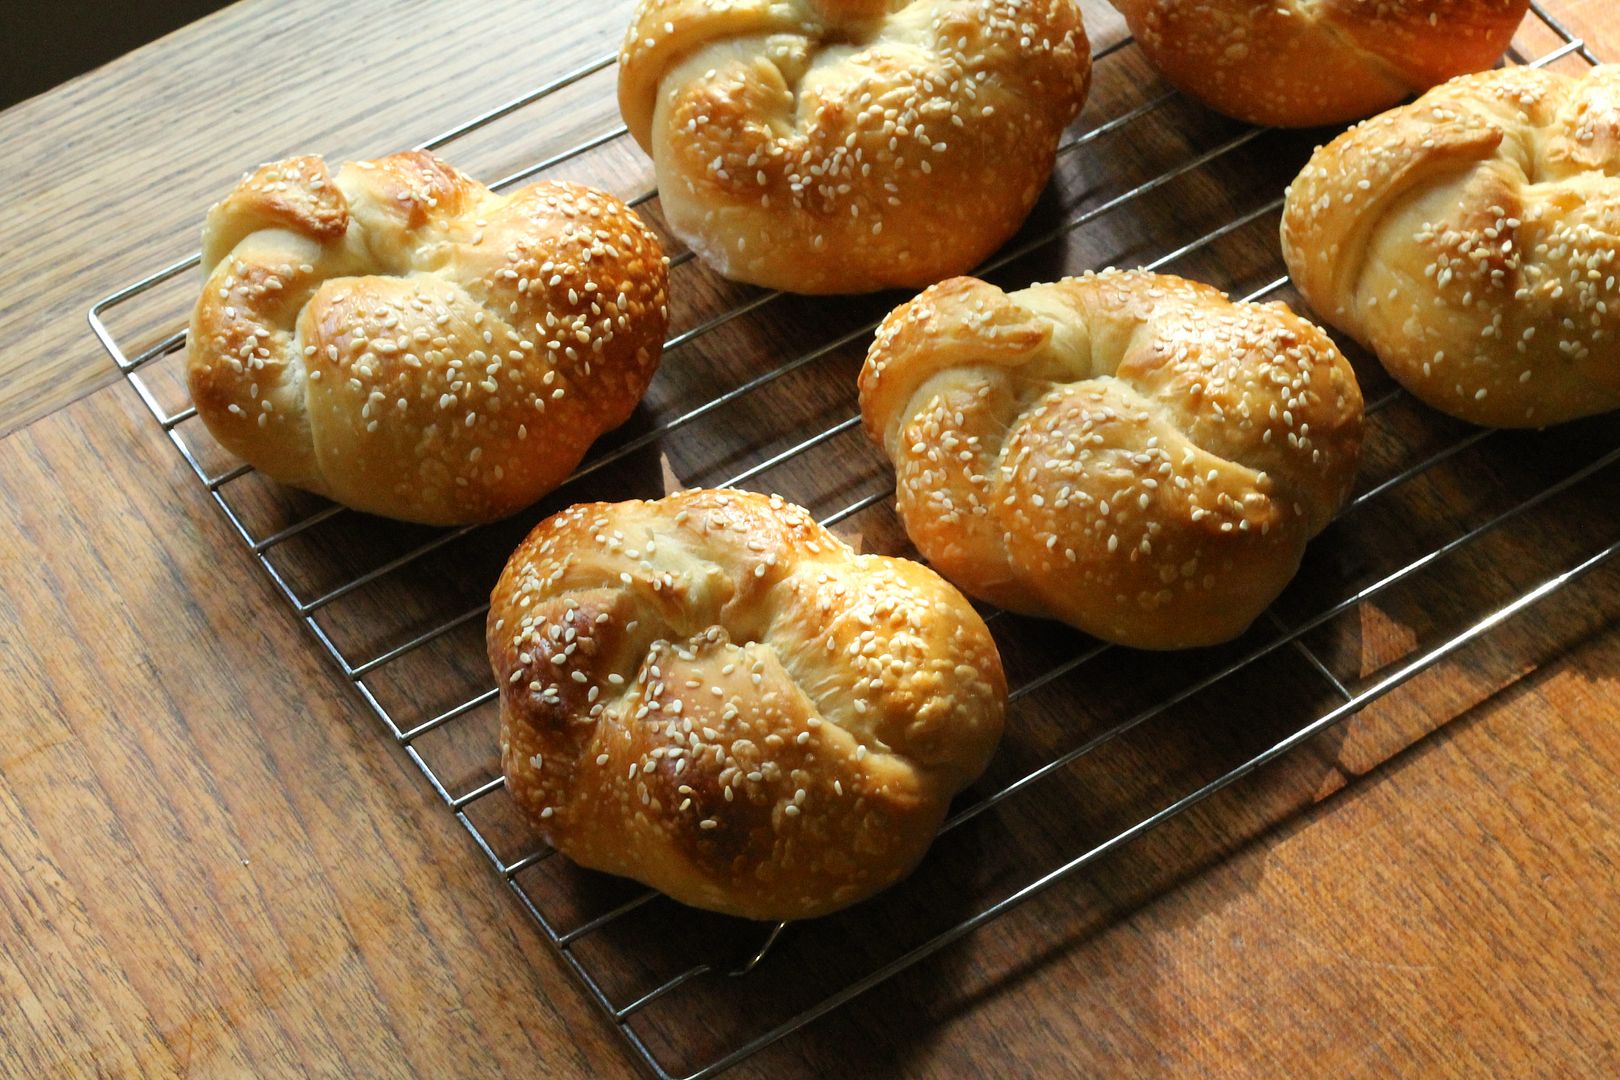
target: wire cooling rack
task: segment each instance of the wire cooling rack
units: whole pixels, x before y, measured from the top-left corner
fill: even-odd
[[[601,880],[536,847],[505,797],[494,750],[495,700],[480,635],[490,582],[518,535],[547,510],[584,498],[660,495],[680,472],[709,486],[746,486],[773,475],[783,493],[809,505],[837,505],[819,520],[843,531],[877,513],[888,518],[862,528],[867,548],[905,549],[892,515],[892,479],[859,440],[851,377],[884,304],[849,303],[830,338],[823,305],[789,326],[815,347],[778,358],[779,327],[748,331],[766,309],[795,302],[774,292],[722,287],[698,264],[671,291],[714,289],[724,302],[698,312],[665,345],[665,365],[638,421],[599,445],[553,499],[511,525],[431,531],[385,524],[271,485],[223,457],[185,401],[180,360],[186,333],[153,331],[185,309],[187,294],[159,302],[160,288],[199,265],[193,254],[97,302],[88,313],[92,329],[276,588],[463,827],[641,1061],[658,1077],[710,1077],[915,965],[1378,700],[1616,555],[1620,542],[1570,555],[1554,573],[1514,585],[1507,599],[1363,678],[1311,645],[1314,633],[1560,499],[1620,460],[1620,446],[1581,444],[1584,464],[1540,479],[1527,490],[1340,590],[1328,606],[1307,586],[1235,645],[1198,661],[1154,659],[987,610],[1015,680],[1008,743],[1037,698],[1083,668],[1086,680],[1108,679],[1105,653],[1154,690],[1114,717],[1060,728],[1002,755],[1013,760],[960,798],[929,863],[966,824],[1009,809],[1140,728],[1284,655],[1305,666],[1325,691],[1212,774],[1157,787],[1120,822],[1019,869],[1011,884],[882,951],[869,950],[770,1011],[767,987],[827,958],[814,924],[765,926],[692,913],[633,883]],[[1109,109],[1108,118],[1065,137],[1059,163],[1124,159],[1167,110],[1182,109],[1222,135],[1207,146],[1191,142],[1175,160],[1127,164],[1123,177],[1078,179],[1059,169],[1057,203],[978,273],[1022,282],[1055,275],[1047,254],[1062,240],[1082,266],[1113,256],[1151,268],[1240,266],[1249,300],[1288,295],[1274,241],[1281,197],[1235,206],[1216,196],[1219,221],[1193,221],[1197,234],[1165,246],[1188,229],[1186,206],[1262,170],[1261,195],[1276,195],[1301,147],[1263,129],[1225,127],[1152,79],[1124,36],[1095,53],[1099,79],[1086,115]],[[1360,515],[1473,451],[1497,433],[1463,428],[1419,409],[1359,356],[1370,416],[1381,422],[1403,408],[1382,473],[1365,482],[1341,516]],[[611,53],[420,144],[437,150],[612,68]],[[1516,63],[1598,58],[1536,2],[1521,38],[1547,43]],[[661,397],[658,384],[727,331],[752,362],[737,371],[699,373]],[[890,935],[935,882],[911,881],[839,918],[880,923]],[[622,124],[502,177],[498,190],[624,144]],[[821,370],[837,391],[805,412],[805,376]],[[824,481],[830,470],[865,483],[864,495]],[[656,223],[656,190],[628,198]],[[756,415],[780,420],[762,440],[749,440]],[[1085,240],[1095,232],[1124,246],[1091,251]],[[110,329],[114,308],[127,313],[133,329]],[[1119,222],[1146,221],[1145,242]],[[1071,691],[1057,711],[1073,710],[1084,694]],[[1108,65],[1126,65],[1108,90]],[[672,269],[693,261],[685,251],[671,257]]]

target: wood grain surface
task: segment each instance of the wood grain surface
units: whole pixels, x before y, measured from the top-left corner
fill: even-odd
[[[89,301],[190,251],[201,212],[247,165],[294,150],[366,155],[413,143],[610,49],[628,3],[263,4],[249,0],[0,116],[0,173],[11,210],[0,222],[0,334],[0,660],[0,1075],[619,1076],[637,1065],[435,794],[304,630],[83,324]],[[735,1075],[1610,1076],[1620,1073],[1620,708],[1620,572],[1601,569],[1327,734],[738,1068]],[[636,1028],[672,1068],[690,1067],[983,906],[1255,752],[1583,555],[1620,538],[1620,478],[1606,471],[1488,529],[1477,542],[1267,657],[943,838],[917,876],[875,903],[788,933],[750,977],[700,979],[643,1013]],[[1236,659],[1439,544],[1488,525],[1616,444],[1611,419],[1485,439],[1396,397],[1377,415],[1359,491],[1378,494],[1327,532],[1270,618],[1233,646],[1170,659],[1108,652],[1025,698],[980,795]],[[1242,293],[1276,278],[1274,197],[1312,138],[1268,134],[1131,202],[1128,214],[1099,211],[1136,184],[1240,136],[1242,129],[1177,101],[1069,155],[1026,237],[1085,215],[1089,224],[999,272],[1023,281],[1105,262],[1146,263],[1242,214],[1250,223],[1168,265]],[[350,656],[376,656],[478,598],[521,529],[568,500],[725,480],[848,415],[863,339],[651,444],[507,525],[477,533],[321,610],[320,628]],[[882,312],[893,296],[847,301],[778,300],[670,355],[643,411],[610,447]],[[700,955],[726,964],[759,943],[759,929],[653,902],[581,947],[621,1002]],[[452,159],[492,179],[613,125],[609,71],[454,146]],[[487,683],[473,624],[368,675],[368,687],[402,723],[421,721]],[[274,551],[276,568],[301,596],[316,596],[431,535],[343,515]],[[752,480],[828,513],[886,485],[883,461],[849,433]],[[492,714],[478,710],[413,744],[454,793],[492,776]],[[634,893],[550,860],[519,881],[568,926]],[[1078,635],[1010,617],[995,627],[1016,686],[1088,647]],[[1130,48],[1108,60],[1077,132],[1093,129],[1162,89]],[[320,505],[249,477],[224,489],[244,525],[260,537]],[[759,296],[690,265],[678,271],[677,331]],[[628,195],[647,186],[647,164],[621,139],[561,170]],[[147,342],[173,328],[192,278],[115,313],[120,339]],[[1554,7],[1601,52],[1620,56],[1620,31],[1605,0],[1563,0]],[[494,796],[468,810],[505,859],[533,845]],[[906,551],[891,510],[881,504],[839,525],[871,550]],[[170,409],[184,404],[171,360],[149,370],[153,393]],[[212,473],[231,465],[192,423],[180,432]],[[1118,38],[1118,17],[1087,0],[1096,44]],[[1390,386],[1358,357],[1370,400]],[[1439,454],[1445,459],[1384,491],[1379,486]]]

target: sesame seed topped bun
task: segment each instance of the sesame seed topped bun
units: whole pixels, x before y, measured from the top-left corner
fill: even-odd
[[[638,879],[689,905],[756,919],[795,919],[820,915],[863,899],[909,873],[928,848],[953,796],[981,773],[1000,736],[1007,689],[988,628],[958,591],[918,562],[856,553],[799,508],[772,495],[699,489],[656,500],[577,505],[542,522],[514,552],[494,592],[487,627],[488,654],[500,688],[502,757],[508,790],[546,842],[583,866]]]
[[[362,511],[423,523],[456,524],[501,518],[536,500],[567,477],[596,436],[628,419],[655,371],[666,327],[666,261],[655,237],[619,200],[578,185],[543,181],[500,196],[425,151],[348,164],[333,177],[320,157],[299,157],[264,166],[247,177],[208,214],[204,235],[205,285],[189,326],[188,382],[199,415],[220,444],[278,481],[316,492]]]
[[[619,105],[632,135],[655,161],[663,213],[674,233],[724,276],[799,293],[852,293],[897,286],[919,287],[972,268],[1004,242],[1027,216],[1052,171],[1058,139],[1085,99],[1090,77],[1089,45],[1073,0],[644,0],[626,38],[619,65]]]
[[[1176,86],[1221,112],[1245,121],[1272,126],[1303,127],[1342,123],[1365,117],[1459,74],[1487,69],[1500,60],[1529,6],[1525,0],[1112,0],[1150,61]]]
[[[1318,151],[1288,191],[1282,227],[1283,254],[1301,293],[1321,317],[1371,349],[1393,377],[1422,401],[1461,419],[1488,426],[1537,427],[1620,408],[1620,67],[1606,65],[1576,76],[1516,67],[1452,80],[1411,104],[1362,123]]]
[[[1353,371],[1325,333],[1281,304],[1234,303],[1210,286],[1144,271],[1106,271],[1012,292],[969,277],[943,282],[891,313],[876,336],[859,379],[865,430],[895,463],[899,510],[909,536],[934,567],[967,592],[1015,611],[1061,619],[1099,638],[1140,648],[1165,649],[1212,644],[1237,636],[1275,599],[1296,571],[1307,541],[1325,527],[1349,494],[1359,456],[1363,406]]]

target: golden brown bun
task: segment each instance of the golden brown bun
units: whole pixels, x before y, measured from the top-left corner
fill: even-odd
[[[1318,151],[1289,190],[1281,232],[1285,259],[1303,296],[1321,316],[1368,347],[1400,383],[1429,405],[1472,423],[1509,427],[1544,426],[1620,407],[1620,135],[1620,67],[1600,67],[1578,78],[1523,67],[1459,78],[1404,107],[1365,122]]]
[[[1342,123],[1370,115],[1453,76],[1492,67],[1503,54],[1529,6],[1526,0],[1114,0],[1150,61],[1176,86],[1221,112],[1249,122],[1273,126],[1300,127]]]
[[[720,272],[731,278],[800,293],[851,293],[896,286],[918,287],[974,267],[1016,231],[1049,178],[1059,137],[1083,104],[1090,77],[1089,46],[1073,0],[643,0],[619,58],[619,103],[630,132],[655,161],[663,212],[673,232]]]
[[[865,430],[896,464],[898,509],[919,552],[962,589],[1012,610],[1064,620],[1094,636],[1140,648],[1167,649],[1216,643],[1240,634],[1292,579],[1308,539],[1325,527],[1349,493],[1360,452],[1363,401],[1352,370],[1324,332],[1279,304],[1234,303],[1210,286],[1146,272],[1106,271],[1008,293],[970,277],[943,282],[891,313],[878,332],[859,379]]]
[[[822,914],[862,899],[903,877],[924,854],[954,794],[980,774],[1001,734],[1006,682],[988,629],[961,595],[929,569],[911,561],[854,553],[801,509],[777,498],[735,491],[690,491],[655,501],[578,505],[541,523],[513,554],[494,592],[487,630],[489,656],[501,689],[502,757],[509,792],[548,842],[581,865],[640,880],[689,905],[756,919],[798,919]]]
[[[534,501],[567,477],[595,437],[628,419],[656,368],[666,327],[666,263],[656,238],[621,202],[581,186],[543,181],[500,196],[428,153],[414,152],[345,165],[334,179],[319,156],[299,157],[261,167],[210,210],[204,232],[203,266],[208,277],[190,326],[188,380],[197,411],[220,444],[273,478],[368,512],[425,523],[452,524],[501,518]]]

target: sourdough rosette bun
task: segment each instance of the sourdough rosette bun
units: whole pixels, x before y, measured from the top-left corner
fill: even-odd
[[[488,654],[501,689],[501,750],[508,791],[546,841],[583,866],[640,880],[689,905],[756,919],[797,919],[823,914],[867,897],[908,873],[927,850],[953,795],[981,773],[1001,733],[1006,687],[989,630],[958,591],[918,562],[856,553],[797,508],[772,495],[694,490],[653,501],[579,505],[542,522],[513,554],[493,594],[487,629]]]
[[[1369,348],[1402,385],[1427,404],[1475,424],[1508,427],[1538,427],[1620,408],[1620,67],[1604,66],[1577,77],[1519,67],[1458,78],[1408,105],[1367,121],[1320,149],[1288,191],[1282,228],[1283,255],[1304,298],[1323,318]]]
[[[188,340],[188,382],[199,415],[222,446],[275,479],[371,513],[425,523],[454,524],[501,518],[536,500],[568,476],[595,437],[628,419],[657,367],[666,326],[666,262],[655,237],[619,200],[577,185],[544,181],[499,196],[426,152],[346,164],[334,177],[319,156],[299,157],[264,166],[246,178],[207,215],[202,262],[208,278],[193,314]]]
[[[1049,178],[1060,134],[1079,112],[1089,86],[1090,49],[1073,0],[644,0],[627,35],[619,64],[619,101],[629,131],[655,162],[663,214],[675,234],[726,277],[801,293],[851,293],[897,286],[918,287],[974,267],[1016,231]]]
[[[1502,57],[1528,8],[1528,0],[1125,0],[1112,0],[1150,61],[1177,87],[1229,116],[1267,126],[1302,127],[1342,123],[1370,115],[1456,75],[1490,68]]]
[[[1280,304],[1233,303],[1211,286],[1141,271],[1110,271],[1009,292],[971,278],[943,282],[891,313],[876,336],[859,380],[866,431],[896,466],[898,509],[912,541],[935,568],[967,592],[1015,611],[1061,619],[1097,637],[1140,648],[1167,649],[1216,643],[1240,634],[1293,578],[1308,540],[1327,525],[1351,490],[1362,436],[1362,398],[1351,368],[1324,333]]]

